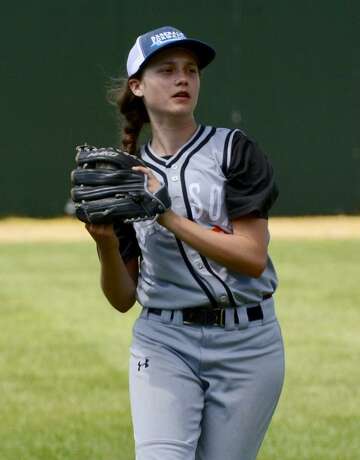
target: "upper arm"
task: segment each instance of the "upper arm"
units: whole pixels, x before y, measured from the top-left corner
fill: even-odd
[[[273,169],[267,156],[260,148],[257,143],[249,138],[241,132],[237,132],[233,137],[230,154],[230,160],[224,171],[226,179],[225,188],[225,197],[229,218],[232,220],[242,217],[250,216],[265,219],[268,217],[268,213],[278,196],[278,189],[275,180]]]

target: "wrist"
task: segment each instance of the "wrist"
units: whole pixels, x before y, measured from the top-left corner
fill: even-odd
[[[118,253],[119,249],[119,241],[116,239],[104,239],[96,242],[97,248],[99,254],[107,255],[113,253]]]
[[[176,224],[180,217],[174,212],[170,209],[169,210],[159,216],[157,220],[160,225],[161,225],[170,231],[172,231],[175,227],[176,229]]]

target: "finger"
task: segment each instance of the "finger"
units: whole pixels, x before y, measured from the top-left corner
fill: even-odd
[[[135,166],[131,168],[133,169],[133,170],[142,172],[143,173],[149,176],[153,175],[152,174],[152,173],[150,169],[143,166]]]

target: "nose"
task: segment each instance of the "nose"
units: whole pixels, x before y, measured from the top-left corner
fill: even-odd
[[[188,76],[186,72],[187,71],[179,70],[176,74],[175,84],[178,86],[182,86],[183,85],[187,86],[188,84]]]

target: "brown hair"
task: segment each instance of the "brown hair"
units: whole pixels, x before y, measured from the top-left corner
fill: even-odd
[[[109,102],[116,107],[119,118],[121,145],[122,149],[131,154],[137,154],[137,144],[139,136],[144,124],[150,122],[149,117],[142,98],[134,95],[129,87],[128,80],[125,78],[122,78],[113,80],[107,94]],[[136,78],[140,78],[140,76],[136,76]]]

